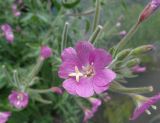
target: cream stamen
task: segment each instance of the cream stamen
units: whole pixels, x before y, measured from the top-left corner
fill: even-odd
[[[154,105],[151,105],[151,107],[155,110],[158,108]]]
[[[149,110],[145,110],[145,112],[149,115],[151,115],[151,112]]]
[[[75,72],[69,74],[70,77],[75,77],[77,82],[79,82],[81,76],[83,76],[83,75],[79,70],[77,66],[75,66]]]

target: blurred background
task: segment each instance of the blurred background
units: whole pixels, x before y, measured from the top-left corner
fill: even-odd
[[[42,68],[42,70],[39,75],[44,78],[39,85],[35,86],[35,88],[43,88],[60,85],[61,81],[57,75],[58,64],[53,60],[59,55],[56,51],[60,51],[60,45],[61,37],[64,25],[65,22],[69,22],[69,26],[67,46],[72,46],[76,41],[81,40],[88,39],[92,33],[92,29],[95,4],[95,0],[23,0],[23,5],[18,8],[22,13],[20,17],[13,17],[11,7],[14,1],[15,0],[6,0],[4,1],[0,0],[0,24],[9,23],[14,30],[15,38],[14,44],[11,46],[7,44],[4,38],[0,38],[0,65],[7,65],[10,70],[19,69],[20,72],[24,73],[22,76],[25,76],[25,73],[32,68],[39,52],[39,45],[47,43],[54,49],[54,57],[46,62]],[[96,44],[99,47],[107,49],[119,42],[119,41],[138,19],[140,13],[150,0],[101,0],[101,6],[100,23],[104,28],[104,30]],[[133,48],[140,45],[149,44],[155,44],[155,50],[143,56],[143,61],[142,65],[147,67],[147,71],[138,75],[136,79],[128,79],[128,83],[124,85],[135,87],[147,85],[154,85],[155,91],[149,95],[145,96],[152,96],[160,91],[160,9],[150,18],[144,22],[129,42],[126,47],[130,47]],[[46,98],[53,100],[53,104],[48,105],[31,102],[28,108],[20,112],[14,112],[8,123],[78,123],[83,116],[79,113],[83,114],[69,95],[64,95],[62,97],[55,95],[50,95]],[[157,110],[153,112],[150,116],[144,113],[140,118],[134,121],[129,121],[129,118],[135,107],[135,105],[131,99],[122,95],[114,93],[109,93],[112,99],[102,105],[98,112],[95,114],[94,118],[89,121],[89,123],[160,123],[160,102],[157,106]],[[2,105],[0,103],[0,109],[6,109],[7,101],[5,98],[8,94],[11,87],[8,87],[3,74],[1,74],[0,81],[0,101]],[[50,67],[53,63],[54,67]]]

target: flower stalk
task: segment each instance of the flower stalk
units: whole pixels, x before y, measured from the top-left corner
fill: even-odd
[[[151,86],[146,87],[132,88],[128,88],[123,86],[117,82],[113,82],[110,87],[109,89],[114,92],[123,93],[125,94],[130,93],[140,93],[138,94],[148,93],[153,91],[153,87]]]
[[[68,26],[70,24],[67,22],[66,22],[64,27],[62,35],[61,48],[61,53],[66,46],[67,42]]]
[[[43,93],[47,93],[52,92],[51,89],[31,89],[31,88],[27,90],[30,92]]]
[[[99,36],[103,28],[101,25],[98,25],[97,27],[89,39],[89,41],[93,44],[97,43],[96,42],[96,40]]]
[[[38,58],[37,63],[33,68],[31,72],[28,76],[27,84],[28,82],[29,84],[36,75],[37,75],[43,64],[44,60],[40,58]]]
[[[19,79],[17,70],[14,70],[13,73],[13,79],[15,84],[17,88],[23,91],[24,91],[24,89],[21,84]]]
[[[94,19],[93,24],[93,33],[95,31],[98,24],[99,24],[100,10],[100,0],[96,0],[96,7]]]
[[[5,65],[3,65],[2,68],[5,76],[7,76],[8,82],[11,83],[13,82],[12,78],[7,69]]]
[[[127,45],[128,40],[131,39],[131,38],[135,33],[138,29],[140,25],[141,24],[137,22],[134,26],[133,24],[133,26],[130,30],[124,37],[124,39],[123,37],[117,45],[115,49],[116,49],[116,51],[117,53],[117,50],[121,50],[125,45],[126,43]]]

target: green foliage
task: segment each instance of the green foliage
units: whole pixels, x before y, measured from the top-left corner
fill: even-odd
[[[128,117],[132,116],[131,115],[132,109],[132,105],[133,107],[131,100],[127,98],[117,97],[117,99],[112,99],[112,101],[106,104],[105,112],[104,114],[106,118],[107,122],[112,123],[126,123],[128,121]],[[122,115],[123,113],[123,117],[121,117]]]

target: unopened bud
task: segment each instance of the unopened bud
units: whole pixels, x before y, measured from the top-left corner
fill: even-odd
[[[47,45],[43,45],[45,46],[42,46],[40,52],[40,56],[42,59],[46,59],[50,57],[52,54],[52,52],[51,47],[50,49]]]
[[[151,0],[146,6],[142,12],[141,13],[139,18],[138,23],[140,23],[144,21],[150,17],[160,6],[160,0]]]
[[[145,53],[150,51],[154,49],[154,46],[152,45],[145,45],[138,47],[134,49],[133,49],[131,54],[133,55],[137,55]]]
[[[62,94],[63,92],[61,88],[59,87],[51,87],[51,91],[58,94]]]
[[[129,68],[134,66],[140,63],[140,59],[136,58],[134,59],[133,59],[127,62],[127,67],[129,67]]]
[[[146,67],[142,67],[138,65],[135,66],[130,69],[134,72],[132,73],[142,73],[146,71]]]
[[[118,60],[122,60],[126,58],[129,54],[131,51],[131,49],[126,49],[122,51],[117,54],[116,59]]]

